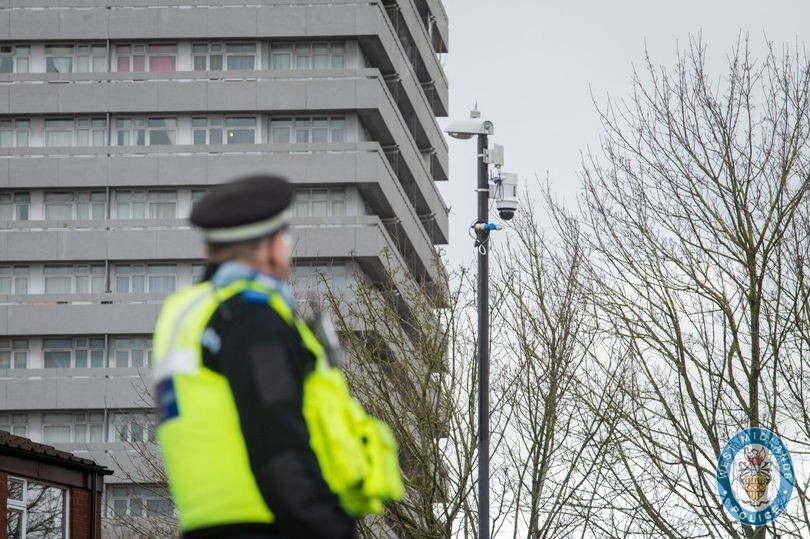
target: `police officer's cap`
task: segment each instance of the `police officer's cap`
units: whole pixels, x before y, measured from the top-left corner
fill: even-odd
[[[231,243],[248,241],[270,235],[286,226],[288,221],[288,207],[292,199],[293,191],[291,184],[281,177],[270,175],[252,175],[218,186],[206,195],[194,206],[190,218],[192,224],[203,229],[206,241],[210,243]]]

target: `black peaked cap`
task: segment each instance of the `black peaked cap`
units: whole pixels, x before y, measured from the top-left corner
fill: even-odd
[[[190,217],[190,223],[205,230],[218,229],[233,229],[269,220],[281,214],[290,204],[293,194],[292,185],[285,179],[276,175],[258,174],[237,179],[231,182],[217,186],[208,193],[193,207]],[[245,240],[254,238],[241,238]]]

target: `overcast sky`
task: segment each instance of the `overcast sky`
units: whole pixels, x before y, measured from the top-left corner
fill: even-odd
[[[590,95],[603,103],[608,94],[615,101],[629,96],[633,66],[641,66],[646,46],[656,64],[673,65],[678,48],[683,49],[690,36],[702,33],[715,77],[723,71],[725,57],[731,52],[741,32],[749,34],[753,50],[758,56],[765,50],[765,36],[776,44],[801,42],[809,35],[810,0],[443,0],[450,19],[450,53],[443,58],[450,85],[451,117],[439,121],[444,127],[451,118],[465,118],[477,100],[484,118],[495,123],[495,136],[490,141],[505,145],[505,171],[515,172],[534,187],[536,174],[545,181],[546,173],[555,192],[573,206],[577,190],[580,152],[587,149],[598,150],[600,126]],[[450,244],[445,247],[453,264],[474,262],[474,252],[466,231],[475,217],[475,142],[450,140],[450,181],[439,186],[450,208]],[[495,232],[494,242],[509,232]]]

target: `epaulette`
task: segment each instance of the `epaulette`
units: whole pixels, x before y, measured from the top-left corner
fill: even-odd
[[[265,305],[269,304],[270,298],[268,293],[253,289],[246,289],[241,292],[242,297],[248,302],[253,303],[265,304]]]

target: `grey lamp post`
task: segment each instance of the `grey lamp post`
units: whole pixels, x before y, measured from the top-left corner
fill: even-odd
[[[478,443],[479,515],[479,539],[489,539],[489,474],[490,457],[489,453],[490,437],[489,414],[489,290],[488,247],[487,242],[491,228],[488,224],[489,186],[488,167],[486,156],[489,136],[495,134],[492,122],[480,120],[477,111],[472,111],[471,119],[451,123],[445,130],[452,138],[467,139],[477,136],[477,202],[478,210],[477,221],[475,225],[478,271],[477,293],[478,297],[478,368],[479,372],[478,419],[479,424]]]

